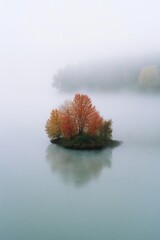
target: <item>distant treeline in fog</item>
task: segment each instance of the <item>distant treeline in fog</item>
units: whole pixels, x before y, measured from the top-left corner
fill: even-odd
[[[60,90],[60,91],[69,92],[81,90],[105,91],[126,90],[154,92],[160,92],[160,57],[153,57],[151,58],[117,61],[115,60],[109,61],[104,61],[83,63],[76,65],[68,65],[63,69],[59,69],[54,76],[53,86]]]

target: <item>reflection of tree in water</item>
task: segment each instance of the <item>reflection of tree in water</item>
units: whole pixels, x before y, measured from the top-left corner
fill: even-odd
[[[111,168],[112,163],[111,160],[112,155],[112,151],[111,149],[107,149],[100,151],[84,151],[72,150],[64,149],[55,145],[51,144],[52,145],[49,145],[46,151],[46,159],[49,161],[52,171],[55,172],[59,173],[65,183],[73,183],[77,186],[83,185],[84,184],[88,182],[92,179],[97,178],[100,174],[103,168],[106,167]]]

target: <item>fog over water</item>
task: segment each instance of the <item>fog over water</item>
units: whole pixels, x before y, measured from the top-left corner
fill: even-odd
[[[63,92],[68,92],[81,91],[87,89],[97,92],[102,91],[102,92],[117,91],[129,90],[134,92],[135,91],[141,93],[141,92],[152,93],[160,93],[160,73],[159,58],[158,56],[150,57],[147,56],[146,58],[142,58],[130,59],[129,58],[125,59],[110,59],[98,61],[93,62],[83,63],[76,65],[68,65],[63,69],[59,69],[54,76],[53,81],[53,87],[55,87],[59,90]]]
[[[159,45],[160,41],[160,32],[158,28],[160,3],[158,0],[113,1],[95,0],[56,0],[52,1],[46,0],[21,1],[1,0],[0,5],[0,105],[0,204],[0,240],[52,240],[89,240],[105,239],[122,240],[160,240],[159,224],[160,220],[159,193],[160,174],[160,57]],[[72,99],[77,92],[89,95],[97,109],[104,118],[113,120],[113,138],[123,142],[119,147],[100,151],[81,152],[62,149],[50,143],[44,129],[45,124],[52,109],[58,107],[66,100]]]

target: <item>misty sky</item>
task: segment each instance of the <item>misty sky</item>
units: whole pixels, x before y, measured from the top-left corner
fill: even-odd
[[[57,69],[63,67],[68,64],[74,64],[92,59],[99,59],[111,56],[122,56],[148,54],[159,51],[160,33],[159,29],[160,17],[159,11],[160,7],[160,2],[157,0],[137,0],[133,1],[121,0],[117,1],[93,0],[69,0],[65,1],[59,0],[31,0],[13,0],[1,0],[0,5],[0,43],[1,48],[0,61],[1,67],[0,76],[2,96],[7,91],[10,96],[18,97],[23,97],[22,92],[35,95],[35,90],[43,92],[45,87],[51,87],[52,78]]]

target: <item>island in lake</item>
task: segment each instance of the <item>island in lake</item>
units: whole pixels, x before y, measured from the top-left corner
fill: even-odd
[[[86,150],[93,150],[100,149],[108,147],[114,147],[119,145],[121,141],[113,140],[112,137],[112,119],[106,120],[101,117],[99,113],[93,105],[91,99],[87,95],[83,94],[75,94],[73,101],[66,101],[60,108],[52,110],[50,117],[47,121],[45,128],[46,132],[51,140],[51,143],[59,145],[65,148],[73,149]]]

